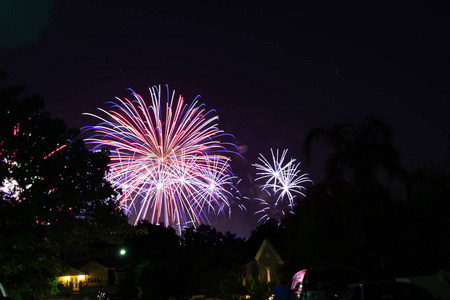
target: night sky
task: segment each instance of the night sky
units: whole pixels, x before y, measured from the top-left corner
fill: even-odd
[[[91,124],[94,120],[81,114],[85,112],[97,113],[96,107],[107,108],[105,102],[130,96],[129,87],[149,100],[148,86],[167,84],[191,102],[198,93],[208,109],[217,109],[220,119],[220,127],[235,136],[237,144],[247,148],[244,165],[254,163],[259,152],[269,155],[271,149],[289,149],[289,155],[302,161],[302,171],[309,173],[312,180],[320,181],[321,167],[304,161],[302,143],[308,130],[314,127],[347,120],[358,122],[371,113],[392,123],[395,138],[394,143],[407,169],[430,165],[440,166],[445,163],[450,123],[448,117],[450,50],[447,42],[450,14],[447,7],[430,1],[411,1],[393,5],[391,1],[370,1],[364,5],[356,1],[210,1],[126,1],[110,0],[50,1],[0,0],[0,66],[8,75],[7,85],[25,84],[28,94],[38,93],[46,99],[46,108],[53,116],[63,118],[70,127],[81,127]],[[211,223],[220,230],[234,232],[244,236],[256,225],[254,217],[242,212],[226,222],[224,216]]]

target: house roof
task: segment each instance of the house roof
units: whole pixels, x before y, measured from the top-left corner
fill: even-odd
[[[283,261],[280,256],[279,254],[269,241],[267,238],[265,239],[264,239],[255,257],[256,260],[258,261],[263,253],[266,247],[268,247],[275,255],[281,264]]]
[[[94,262],[100,265],[102,265],[109,268],[119,268],[128,263],[128,260],[118,257],[96,257],[85,260],[72,261],[66,264],[74,268],[79,269],[85,265],[89,263],[93,263]]]
[[[64,274],[59,275],[61,276],[69,276],[84,275],[88,275],[88,274],[84,272],[69,266],[69,267],[64,273]]]
[[[81,266],[80,269],[86,268],[86,267],[94,265],[100,266],[106,268],[108,268],[108,266],[104,266],[106,265],[100,263],[95,260],[92,260],[88,262]]]

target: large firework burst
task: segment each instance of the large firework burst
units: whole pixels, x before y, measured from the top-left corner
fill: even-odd
[[[134,100],[116,98],[109,111],[98,109],[105,114],[105,118],[92,114],[86,114],[98,118],[102,122],[86,129],[94,133],[86,139],[87,143],[94,145],[94,149],[107,148],[111,151],[110,173],[106,176],[114,187],[123,191],[118,200],[135,224],[142,219],[146,219],[155,224],[161,223],[177,227],[180,232],[183,227],[209,222],[208,215],[229,210],[229,200],[234,179],[229,163],[234,144],[219,141],[226,134],[218,128],[218,116],[212,111],[206,111],[203,104],[198,104],[197,96],[191,105],[186,105],[181,94],[176,102],[174,90],[171,95],[169,89],[166,85],[167,101],[161,101],[161,87],[150,87],[151,103],[148,107],[140,95],[133,92]]]

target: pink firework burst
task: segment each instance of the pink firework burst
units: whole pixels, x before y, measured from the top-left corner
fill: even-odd
[[[203,104],[198,104],[197,98],[189,105],[185,104],[182,95],[175,101],[175,90],[171,94],[167,86],[167,101],[161,101],[161,88],[155,86],[150,88],[151,102],[148,106],[141,96],[133,92],[134,100],[116,98],[108,111],[99,109],[106,117],[90,114],[85,114],[95,117],[102,122],[86,129],[94,134],[85,140],[96,149],[103,148],[111,149],[110,173],[106,176],[114,187],[123,191],[119,199],[120,203],[135,224],[142,219],[146,219],[155,224],[163,223],[178,228],[179,232],[186,226],[205,223],[209,223],[208,217],[210,213],[224,212],[230,209],[229,199],[235,178],[230,167],[230,154],[234,153],[235,144],[221,141],[223,137],[229,135],[218,129],[218,116],[212,111],[206,111]]]

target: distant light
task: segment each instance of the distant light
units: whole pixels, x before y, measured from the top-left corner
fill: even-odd
[[[126,254],[126,250],[125,249],[121,249],[120,251],[120,255],[122,255],[122,256]]]

